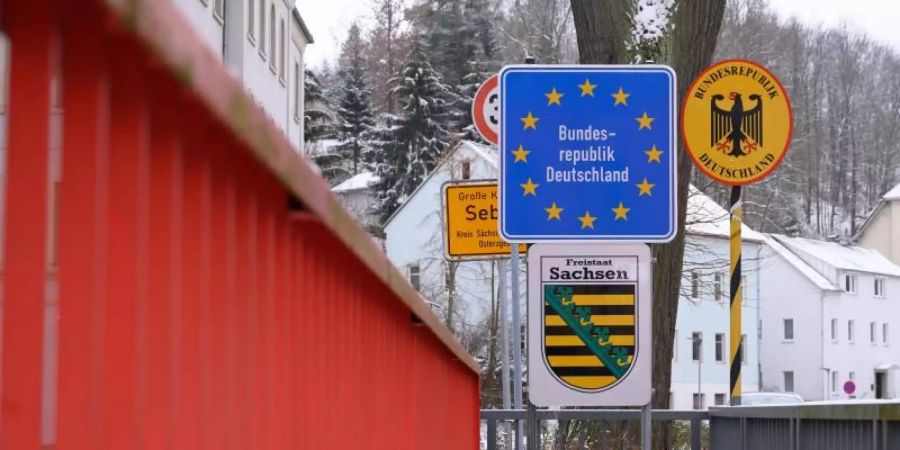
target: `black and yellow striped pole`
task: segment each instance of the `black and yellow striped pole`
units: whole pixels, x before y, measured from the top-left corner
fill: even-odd
[[[741,191],[741,186],[732,186],[730,201],[730,357],[730,383],[731,395],[730,402],[732,406],[741,404],[742,386],[741,387],[742,373],[742,300],[741,237],[742,210]]]

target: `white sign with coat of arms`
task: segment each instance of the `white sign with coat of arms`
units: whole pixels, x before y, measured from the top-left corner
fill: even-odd
[[[536,244],[528,250],[528,353],[529,395],[532,403],[538,406],[642,406],[650,403],[652,351],[652,271],[649,247],[644,244]]]

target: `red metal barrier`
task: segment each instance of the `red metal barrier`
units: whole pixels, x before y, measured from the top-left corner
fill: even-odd
[[[360,227],[344,211],[321,180],[192,33],[167,0],[0,0],[0,21],[11,42],[5,226],[0,391],[0,448],[5,450],[60,449],[470,449],[478,446],[478,367]],[[58,397],[53,401],[42,381],[45,360],[44,319],[49,279],[58,278],[59,340],[48,345],[58,349]],[[62,81],[62,180],[53,179],[49,168],[51,81],[57,73]],[[42,443],[41,430],[49,419],[57,431]]]

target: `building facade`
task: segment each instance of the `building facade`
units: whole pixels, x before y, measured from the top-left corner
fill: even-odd
[[[862,226],[854,240],[862,247],[876,250],[896,264],[900,265],[900,182],[884,195]]]
[[[386,253],[390,259],[433,306],[439,315],[445,314],[451,286],[455,296],[454,321],[456,330],[482,323],[497,305],[498,273],[496,261],[469,261],[449,262],[444,257],[442,227],[442,186],[449,181],[478,180],[495,180],[498,174],[498,159],[494,148],[464,141],[456,146],[384,225]],[[728,401],[728,308],[728,213],[696,189],[692,189],[688,209],[688,243],[686,247],[684,279],[679,303],[676,330],[675,356],[673,360],[671,407],[681,409],[702,408]],[[757,335],[759,286],[757,262],[763,236],[744,227],[745,298],[742,318],[745,354],[743,385],[746,391],[757,391],[759,376]],[[698,332],[702,339],[697,350],[698,362],[694,357],[691,337]],[[520,291],[524,293],[525,276],[523,264]],[[700,370],[700,396],[698,392],[698,366]],[[521,310],[526,311],[521,298]]]
[[[679,300],[675,332],[670,407],[677,409],[705,409],[712,406],[729,404],[730,398],[730,274],[729,213],[697,189],[691,188],[687,206],[685,252],[681,293]],[[763,236],[743,224],[742,233],[742,366],[742,391],[747,392],[759,391],[759,354],[758,331],[760,274],[759,267]]]
[[[306,45],[311,44],[313,39],[292,0],[173,0],[176,6],[197,32],[202,41],[206,42],[213,53],[219,56],[232,74],[242,83],[249,94],[285,134],[298,151],[303,153],[303,58]]]
[[[761,349],[762,385],[764,390],[797,393],[806,400],[900,398],[900,340],[896,335],[900,322],[900,268],[875,251],[855,246],[768,234],[761,272],[765,281],[761,290],[761,310],[762,328]]]

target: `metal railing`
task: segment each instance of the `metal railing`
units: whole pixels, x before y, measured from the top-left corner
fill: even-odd
[[[784,450],[877,450],[900,449],[900,402],[844,402],[840,403],[813,403],[797,405],[771,406],[752,406],[732,408],[713,408],[710,412],[710,435],[711,449],[751,450],[755,449]]]
[[[526,421],[526,443],[529,450],[543,449],[546,442],[542,441],[541,430],[544,422],[584,421],[598,422],[599,427],[613,423],[631,422],[638,423],[642,417],[642,410],[582,409],[548,410],[544,409],[524,410],[511,410],[496,409],[481,411],[481,419],[485,424],[483,441],[487,450],[499,450],[498,431],[504,424],[519,421]],[[652,410],[651,420],[655,422],[683,422],[689,424],[690,430],[689,449],[694,450],[702,450],[702,426],[709,418],[709,412],[700,410]],[[608,442],[591,442],[582,432],[577,438],[577,447],[571,447],[571,443],[565,448],[592,449],[607,448]],[[538,446],[532,446],[529,442],[539,442]],[[537,424],[533,428],[530,424]],[[635,441],[639,440],[636,434]]]
[[[795,405],[724,407],[714,407],[707,411],[652,410],[652,421],[689,424],[689,438],[681,442],[672,441],[672,448],[726,450],[900,450],[900,402],[856,402],[810,403]],[[613,424],[634,423],[641,419],[641,410],[504,410],[481,410],[482,430],[482,449],[497,450],[514,446],[500,444],[501,429],[507,427],[506,442],[511,444],[509,437],[515,428],[506,425],[519,421],[525,421],[527,449],[532,450],[552,448],[547,439],[542,439],[542,424],[546,422],[585,421],[605,429],[622,431],[623,427],[614,427]],[[609,445],[616,438],[590,441],[583,432],[561,448],[594,449],[614,448]],[[635,433],[630,444],[634,444],[639,440]],[[534,441],[540,445],[531,446]]]
[[[405,449],[471,449],[478,445],[479,366],[331,192],[329,186],[250,97],[170,0],[0,0],[0,27],[11,43],[8,61],[0,57],[0,73],[8,73],[7,144],[3,158],[0,302],[0,450],[66,449]],[[365,424],[365,432],[348,432],[348,424]],[[50,124],[57,107],[63,112],[58,126]],[[51,136],[62,136],[59,145],[51,145]]]

